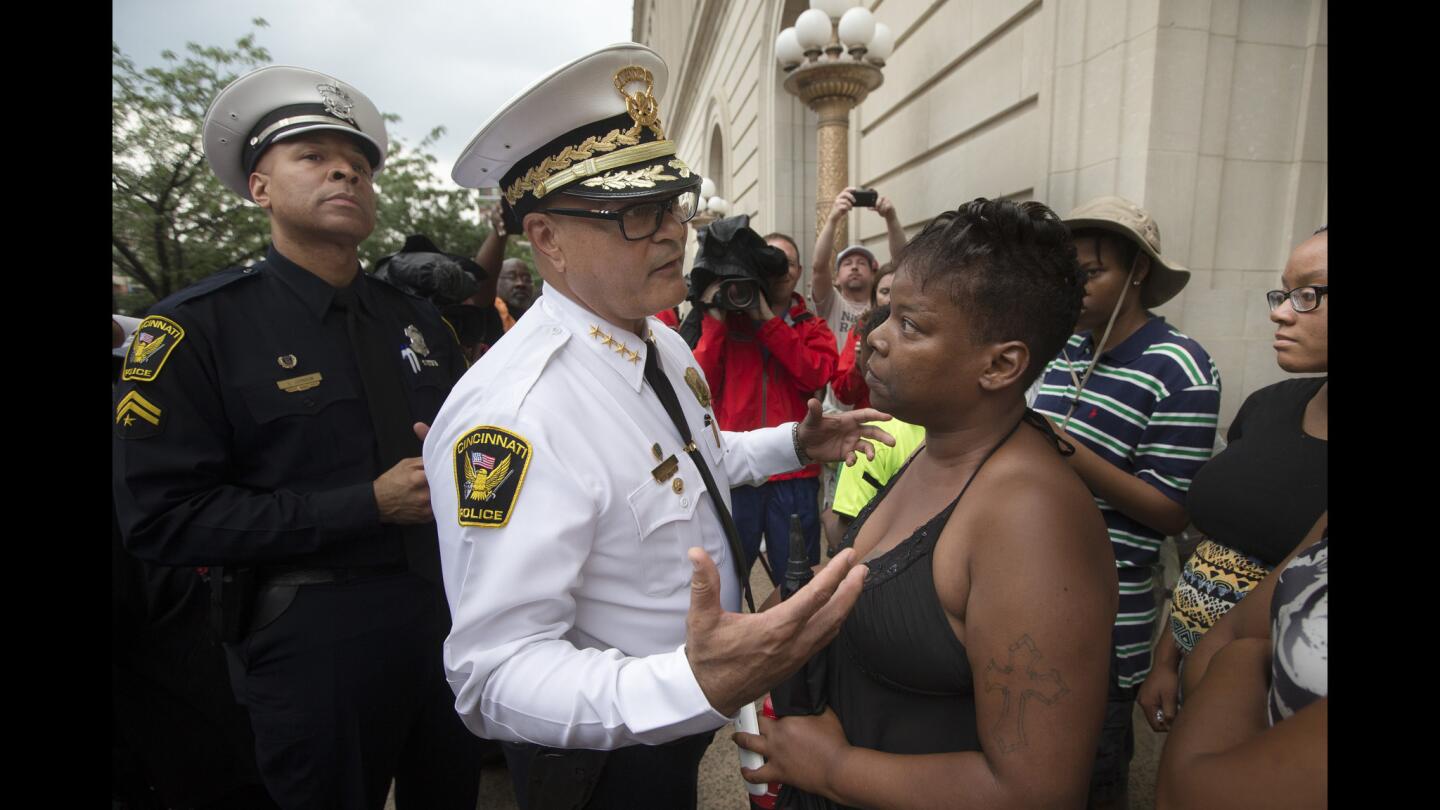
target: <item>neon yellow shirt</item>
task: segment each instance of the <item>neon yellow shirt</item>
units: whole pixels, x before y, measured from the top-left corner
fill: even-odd
[[[896,441],[894,448],[878,442],[873,442],[876,451],[874,461],[860,455],[853,466],[842,465],[832,508],[836,513],[853,518],[899,470],[918,447],[924,443],[925,429],[920,426],[893,419],[888,421],[869,423],[880,427],[893,436]],[[865,479],[866,472],[879,484],[875,485]]]

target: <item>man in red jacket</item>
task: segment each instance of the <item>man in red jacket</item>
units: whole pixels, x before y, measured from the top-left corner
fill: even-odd
[[[745,312],[726,312],[714,306],[707,307],[695,353],[711,389],[720,430],[739,431],[778,425],[806,417],[807,403],[833,377],[838,359],[835,338],[825,321],[806,309],[804,298],[794,292],[802,270],[794,240],[787,236],[773,233],[765,242],[784,253],[788,264],[786,275],[769,280],[767,295],[757,296],[755,306]],[[749,569],[758,555],[762,533],[766,539],[772,581],[778,586],[789,554],[789,515],[799,515],[811,564],[819,563],[819,527],[818,504],[820,464],[813,464],[792,472],[773,476],[764,485],[735,487],[731,491],[733,513]],[[706,290],[705,301],[713,300],[713,290]]]

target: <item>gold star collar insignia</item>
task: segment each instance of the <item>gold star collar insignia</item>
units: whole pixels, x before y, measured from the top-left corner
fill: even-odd
[[[591,325],[588,335],[597,339],[602,345],[614,348],[617,354],[633,363],[638,363],[640,359],[639,352],[632,350],[622,341],[603,331],[597,325]]]

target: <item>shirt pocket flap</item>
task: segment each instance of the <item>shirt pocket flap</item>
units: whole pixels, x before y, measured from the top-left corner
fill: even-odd
[[[677,454],[678,467],[674,475],[661,482],[650,475],[627,497],[642,540],[655,534],[660,528],[672,523],[692,519],[701,498],[707,497],[706,488],[693,461],[686,454]]]
[[[343,400],[359,398],[359,393],[348,381],[338,377],[322,377],[317,373],[318,380],[307,380],[302,377],[253,384],[242,388],[242,397],[252,417],[257,424],[264,424],[286,417],[318,414],[332,404]]]

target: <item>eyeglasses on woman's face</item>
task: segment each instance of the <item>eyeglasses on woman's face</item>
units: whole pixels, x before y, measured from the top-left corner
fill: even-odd
[[[1328,292],[1328,285],[1306,285],[1290,290],[1273,290],[1265,293],[1270,310],[1275,311],[1288,299],[1294,311],[1298,313],[1311,311],[1317,308],[1323,298]]]

